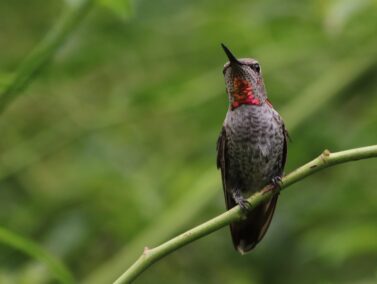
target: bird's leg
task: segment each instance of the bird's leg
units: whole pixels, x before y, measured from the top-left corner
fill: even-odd
[[[281,186],[282,176],[274,176],[271,180],[272,187],[271,190],[275,191],[275,193],[279,194],[280,192]]]
[[[252,207],[249,201],[244,197],[243,196],[240,190],[241,189],[236,188],[232,193],[233,198],[238,205],[244,210],[247,211],[251,210]]]
[[[276,176],[272,178],[271,181],[272,185],[276,188],[280,188],[279,189],[281,188],[280,182],[281,184],[282,178],[281,176]]]

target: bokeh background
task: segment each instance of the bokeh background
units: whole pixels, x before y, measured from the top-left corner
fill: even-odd
[[[224,211],[224,203],[219,174],[215,166],[215,145],[227,108],[227,101],[221,68],[226,60],[219,43],[225,42],[238,57],[256,57],[262,65],[269,97],[284,118],[291,136],[286,173],[319,155],[325,148],[334,151],[375,144],[377,140],[377,5],[374,0],[256,1],[192,1],[100,0],[88,5],[79,0],[55,1],[34,0],[22,1],[1,0],[0,5],[0,194],[0,283],[111,283],[136,259],[146,245],[153,246]],[[293,186],[282,194],[271,226],[263,242],[249,255],[241,256],[233,250],[228,229],[224,228],[175,252],[157,263],[143,274],[135,283],[377,283],[377,161],[372,159],[339,166],[316,174]],[[57,36],[63,29],[65,37]]]

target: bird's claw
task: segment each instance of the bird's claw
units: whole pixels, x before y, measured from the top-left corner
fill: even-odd
[[[252,209],[252,206],[249,201],[240,194],[237,191],[233,196],[233,197],[235,201],[240,207],[242,210],[249,211]]]
[[[271,182],[275,189],[276,188],[280,190],[281,188],[281,184],[280,184],[282,180],[282,177],[280,176],[276,176],[272,178],[271,181]]]
[[[282,176],[276,176],[271,179],[271,186],[263,193],[266,193],[272,191],[277,194],[279,194],[281,189]]]
[[[238,202],[238,203],[241,209],[246,211],[250,211],[252,208],[252,206],[250,202],[246,199],[243,199]]]

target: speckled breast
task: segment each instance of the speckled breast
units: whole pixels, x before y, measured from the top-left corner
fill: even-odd
[[[227,150],[229,165],[229,177],[232,188],[237,187],[247,195],[258,190],[262,187],[271,182],[272,178],[283,173],[281,165],[284,142],[284,136],[282,122],[278,113],[266,104],[258,106],[252,105],[244,105],[232,111],[229,111],[226,117],[224,125],[227,133]]]

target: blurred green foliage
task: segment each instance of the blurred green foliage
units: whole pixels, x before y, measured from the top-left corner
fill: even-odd
[[[377,31],[376,2],[371,0],[261,1],[151,1],[137,0],[130,2],[101,0],[68,36],[67,40],[0,117],[0,225],[60,259],[80,283],[110,283],[134,261],[145,245],[152,246],[223,211],[224,204],[219,175],[215,168],[215,144],[227,107],[221,70],[226,58],[218,43],[224,42],[240,57],[255,57],[261,62],[270,99],[286,120],[293,142],[289,146],[287,172],[311,159],[326,148],[334,151],[373,144],[377,142]],[[139,278],[138,283],[377,283],[377,221],[376,161],[368,160],[327,170],[305,180],[283,194],[267,236],[254,252],[242,257],[233,250],[227,229],[221,230],[178,251],[159,262]],[[31,0],[26,2],[4,0],[0,5],[0,92],[13,80],[22,61],[50,30],[62,12],[77,7],[78,0],[56,1]],[[0,245],[0,283],[53,283],[54,275],[46,264],[3,241]]]

